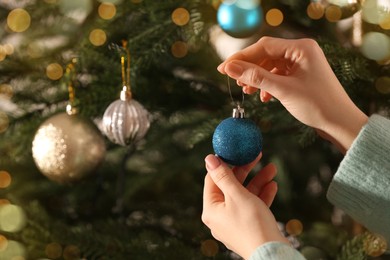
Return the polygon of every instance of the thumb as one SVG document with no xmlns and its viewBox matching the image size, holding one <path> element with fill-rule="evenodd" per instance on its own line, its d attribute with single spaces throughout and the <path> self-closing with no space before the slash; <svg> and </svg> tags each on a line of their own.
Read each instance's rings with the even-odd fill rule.
<svg viewBox="0 0 390 260">
<path fill-rule="evenodd" d="M 280 92 L 286 84 L 285 84 L 284 77 L 286 76 L 279 75 L 272 73 L 265 69 L 255 64 L 239 60 L 234 60 L 226 64 L 225 71 L 229 76 L 248 86 L 249 86 L 264 90 L 273 96 L 278 98 Z"/>
<path fill-rule="evenodd" d="M 235 194 L 239 194 L 243 187 L 236 178 L 232 170 L 224 163 L 220 159 L 214 155 L 210 154 L 205 158 L 206 168 L 210 176 L 214 183 L 215 183 L 225 196 Z"/>
</svg>

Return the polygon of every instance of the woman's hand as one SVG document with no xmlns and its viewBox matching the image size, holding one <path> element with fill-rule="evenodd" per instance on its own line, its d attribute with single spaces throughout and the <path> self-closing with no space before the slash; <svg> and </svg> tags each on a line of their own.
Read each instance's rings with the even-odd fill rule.
<svg viewBox="0 0 390 260">
<path fill-rule="evenodd" d="M 215 238 L 223 243 L 229 248 L 247 260 L 257 247 L 267 242 L 274 241 L 289 242 L 284 237 L 279 230 L 275 219 L 269 208 L 277 192 L 277 186 L 273 179 L 276 173 L 276 169 L 274 165 L 270 164 L 263 168 L 249 183 L 246 188 L 242 184 L 250 171 L 259 160 L 261 155 L 253 162 L 247 165 L 231 169 L 217 157 L 213 155 L 209 155 L 205 158 L 206 166 L 208 172 L 205 178 L 203 204 L 202 220 L 210 229 L 212 234 Z"/>
<path fill-rule="evenodd" d="M 260 95 L 261 101 L 267 102 L 272 96 L 279 100 L 288 111 L 297 119 L 303 123 L 316 129 L 328 139 L 334 143 L 344 152 L 348 149 L 362 127 L 367 121 L 367 116 L 355 106 L 344 90 L 328 63 L 324 54 L 319 46 L 314 40 L 308 39 L 290 40 L 267 37 L 263 37 L 256 43 L 238 52 L 230 57 L 217 68 L 220 72 L 236 79 L 238 84 L 243 87 L 246 93 L 254 93 L 257 89 L 261 89 Z"/>
</svg>

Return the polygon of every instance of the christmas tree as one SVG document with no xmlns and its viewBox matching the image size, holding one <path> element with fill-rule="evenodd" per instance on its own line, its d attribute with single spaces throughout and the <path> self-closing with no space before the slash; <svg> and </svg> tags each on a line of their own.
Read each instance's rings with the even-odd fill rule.
<svg viewBox="0 0 390 260">
<path fill-rule="evenodd" d="M 255 1 L 179 0 L 76 0 L 4 1 L 0 2 L 0 208 L 0 259 L 240 259 L 213 238 L 201 221 L 203 182 L 205 174 L 203 158 L 212 151 L 211 138 L 217 124 L 230 115 L 235 101 L 242 99 L 241 88 L 232 86 L 229 94 L 226 76 L 220 75 L 216 68 L 227 56 L 265 36 L 288 38 L 308 37 L 318 40 L 337 76 L 355 103 L 367 114 L 379 113 L 388 116 L 390 103 L 390 5 L 388 1 L 366 0 L 340 1 L 272 0 Z M 275 100 L 265 104 L 258 101 L 258 95 L 245 96 L 246 113 L 261 129 L 264 137 L 262 165 L 271 162 L 277 164 L 279 192 L 272 208 L 283 232 L 308 259 L 388 259 L 383 242 L 329 203 L 325 196 L 327 187 L 343 156 L 330 144 L 317 137 L 315 131 L 299 123 Z M 233 6 L 245 5 L 244 15 L 254 15 L 254 25 L 239 19 L 229 23 L 217 18 L 222 5 L 227 5 L 228 14 L 235 18 L 241 15 Z"/>
</svg>

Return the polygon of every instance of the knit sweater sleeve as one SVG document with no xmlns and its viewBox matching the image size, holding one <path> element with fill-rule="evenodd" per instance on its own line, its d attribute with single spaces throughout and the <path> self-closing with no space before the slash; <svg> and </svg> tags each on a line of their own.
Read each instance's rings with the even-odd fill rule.
<svg viewBox="0 0 390 260">
<path fill-rule="evenodd" d="M 369 118 L 368 122 L 362 129 L 345 156 L 340 165 L 328 189 L 327 197 L 330 202 L 343 210 L 354 219 L 362 224 L 371 231 L 380 234 L 390 243 L 390 156 L 390 120 L 378 115 L 374 115 Z"/>
<path fill-rule="evenodd" d="M 257 248 L 254 253 L 253 253 L 249 259 L 250 260 L 287 260 L 285 259 L 292 260 L 305 260 L 305 258 L 295 249 L 291 246 L 285 243 L 279 242 L 268 242 Z"/>
</svg>

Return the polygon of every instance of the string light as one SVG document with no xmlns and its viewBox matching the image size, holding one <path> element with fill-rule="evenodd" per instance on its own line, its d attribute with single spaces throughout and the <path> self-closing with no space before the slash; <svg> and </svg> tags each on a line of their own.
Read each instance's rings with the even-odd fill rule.
<svg viewBox="0 0 390 260">
<path fill-rule="evenodd" d="M 320 19 L 324 16 L 325 10 L 324 6 L 321 3 L 317 2 L 312 2 L 308 5 L 307 9 L 307 13 L 310 18 L 314 20 L 316 20 Z"/>
<path fill-rule="evenodd" d="M 0 84 L 0 94 L 1 96 L 6 98 L 11 99 L 13 95 L 13 90 L 11 85 L 7 84 Z"/>
<path fill-rule="evenodd" d="M 188 53 L 188 47 L 187 43 L 181 41 L 177 41 L 172 45 L 171 49 L 172 55 L 177 58 L 181 58 L 185 57 Z"/>
<path fill-rule="evenodd" d="M 290 219 L 286 224 L 286 231 L 289 235 L 296 236 L 300 235 L 301 234 L 303 230 L 303 226 L 302 222 L 297 219 Z"/>
<path fill-rule="evenodd" d="M 46 68 L 46 74 L 48 78 L 52 80 L 56 80 L 60 79 L 63 75 L 63 69 L 61 65 L 57 63 L 50 63 Z"/>
<path fill-rule="evenodd" d="M 19 8 L 12 10 L 8 15 L 7 20 L 7 24 L 10 29 L 15 32 L 22 32 L 26 30 L 30 27 L 31 19 L 30 15 L 29 14 L 26 10 Z"/>
<path fill-rule="evenodd" d="M 46 256 L 51 259 L 56 259 L 61 257 L 62 253 L 62 246 L 60 244 L 56 243 L 53 242 L 53 243 L 48 244 L 45 249 Z"/>
<path fill-rule="evenodd" d="M 266 14 L 266 20 L 268 24 L 272 26 L 276 26 L 280 25 L 283 21 L 284 20 L 284 16 L 282 12 L 278 9 L 274 8 L 272 9 L 270 9 Z"/>
<path fill-rule="evenodd" d="M 98 12 L 99 16 L 103 19 L 108 20 L 112 19 L 116 14 L 116 7 L 114 4 L 106 2 L 103 2 L 103 3 L 99 5 Z"/>
<path fill-rule="evenodd" d="M 8 244 L 8 241 L 6 237 L 2 235 L 0 235 L 0 253 L 6 249 Z"/>
<path fill-rule="evenodd" d="M 63 252 L 63 257 L 65 260 L 69 260 L 78 259 L 80 258 L 80 251 L 78 247 L 74 245 L 69 245 L 67 246 L 66 246 Z"/>
<path fill-rule="evenodd" d="M 363 246 L 365 251 L 369 256 L 374 257 L 378 257 L 382 255 L 386 252 L 387 248 L 387 243 L 385 239 L 380 235 L 376 234 L 369 234 L 364 240 Z"/>
<path fill-rule="evenodd" d="M 335 5 L 331 5 L 327 7 L 325 11 L 325 15 L 326 19 L 330 22 L 336 22 L 340 20 L 342 16 L 342 11 L 340 7 Z"/>
<path fill-rule="evenodd" d="M 383 76 L 385 77 L 380 77 L 376 80 L 375 85 L 377 91 L 383 94 L 390 94 L 390 77 L 387 77 Z"/>
<path fill-rule="evenodd" d="M 90 32 L 89 37 L 90 42 L 95 46 L 101 46 L 106 43 L 107 38 L 106 33 L 101 29 L 95 29 Z"/>
<path fill-rule="evenodd" d="M 1 111 L 0 112 L 0 134 L 4 132 L 8 129 L 9 124 L 9 120 L 7 114 Z"/>
<path fill-rule="evenodd" d="M 6 171 L 0 171 L 0 188 L 5 188 L 9 187 L 11 183 L 11 179 L 12 179 L 10 174 Z"/>
<path fill-rule="evenodd" d="M 18 232 L 23 229 L 26 223 L 26 216 L 22 208 L 16 205 L 8 204 L 7 204 L 0 207 L 0 229 L 6 232 Z"/>
<path fill-rule="evenodd" d="M 207 257 L 212 257 L 216 256 L 219 250 L 219 248 L 218 244 L 215 240 L 211 239 L 210 239 L 203 241 L 201 244 L 201 253 Z"/>
<path fill-rule="evenodd" d="M 180 7 L 181 8 L 178 8 L 173 11 L 171 16 L 172 20 L 175 24 L 179 26 L 183 26 L 187 24 L 188 23 L 190 19 L 190 15 L 188 11 L 184 8 Z"/>
</svg>

